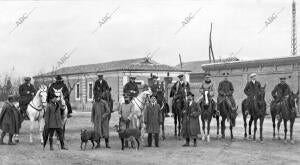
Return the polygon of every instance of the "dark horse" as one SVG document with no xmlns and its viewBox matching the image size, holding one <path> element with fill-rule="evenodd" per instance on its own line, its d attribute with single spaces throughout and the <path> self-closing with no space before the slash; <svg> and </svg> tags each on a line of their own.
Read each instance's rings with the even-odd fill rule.
<svg viewBox="0 0 300 165">
<path fill-rule="evenodd" d="M 243 100 L 242 105 L 242 111 L 244 123 L 244 127 L 245 131 L 244 136 L 245 140 L 247 137 L 247 118 L 248 114 L 250 115 L 249 126 L 249 139 L 251 139 L 251 127 L 253 120 L 254 122 L 254 130 L 253 141 L 256 141 L 257 121 L 259 118 L 260 122 L 260 137 L 261 143 L 263 140 L 263 133 L 262 135 L 263 129 L 263 124 L 265 116 L 266 108 L 265 93 L 265 89 L 266 85 L 265 84 L 263 88 L 262 86 L 259 90 L 259 92 L 257 98 L 252 100 L 249 100 L 249 98 Z"/>
<path fill-rule="evenodd" d="M 157 103 L 160 105 L 161 109 L 160 108 L 162 115 L 162 121 L 163 121 L 161 125 L 162 133 L 162 139 L 164 140 L 166 139 L 165 134 L 165 125 L 164 127 L 165 115 L 168 110 L 169 110 L 169 106 L 165 99 L 166 98 L 162 98 L 158 96 L 157 99 Z"/>
<path fill-rule="evenodd" d="M 203 132 L 202 139 L 204 142 L 206 137 L 207 138 L 207 142 L 210 142 L 210 125 L 214 111 L 212 105 L 212 98 L 209 98 L 208 95 L 209 92 L 206 89 L 203 93 L 203 100 L 204 101 L 200 102 L 201 114 L 202 128 Z M 207 134 L 206 136 L 205 129 L 205 124 L 207 121 Z"/>
<path fill-rule="evenodd" d="M 272 118 L 273 128 L 273 139 L 275 139 L 276 138 L 275 133 L 275 121 L 276 115 L 279 115 L 279 119 L 277 125 L 277 130 L 278 138 L 280 141 L 280 136 L 279 132 L 280 128 L 280 123 L 281 125 L 282 120 L 284 120 L 284 128 L 285 126 L 284 133 L 285 133 L 284 142 L 287 143 L 286 135 L 287 133 L 287 121 L 290 120 L 290 138 L 291 144 L 294 144 L 293 133 L 293 127 L 296 116 L 296 111 L 297 105 L 299 101 L 299 90 L 298 92 L 294 94 L 292 91 L 282 102 L 276 104 L 275 101 L 272 101 L 270 108 Z"/>
<path fill-rule="evenodd" d="M 234 139 L 232 130 L 235 125 L 235 121 L 237 116 L 237 111 L 238 107 L 233 107 L 228 97 L 226 96 L 225 95 L 224 99 L 220 100 L 220 102 L 218 104 L 218 108 L 220 112 L 220 116 L 222 117 L 221 124 L 221 132 L 223 140 L 225 137 L 225 130 L 226 126 L 225 123 L 226 119 L 229 120 L 230 126 L 230 130 L 231 140 L 233 140 Z M 219 129 L 219 117 L 217 117 L 217 129 Z M 218 130 L 217 132 L 219 132 Z"/>
<path fill-rule="evenodd" d="M 184 110 L 186 102 L 186 96 L 187 92 L 185 87 L 181 93 L 183 93 L 185 94 L 177 97 L 176 95 L 174 98 L 175 90 L 177 89 L 172 88 L 171 92 L 170 93 L 170 97 L 173 97 L 172 104 L 172 112 L 174 116 L 175 133 L 174 135 L 179 137 L 180 140 L 181 138 L 181 133 L 182 115 L 182 111 Z M 178 123 L 178 135 L 177 132 L 177 121 Z"/>
</svg>

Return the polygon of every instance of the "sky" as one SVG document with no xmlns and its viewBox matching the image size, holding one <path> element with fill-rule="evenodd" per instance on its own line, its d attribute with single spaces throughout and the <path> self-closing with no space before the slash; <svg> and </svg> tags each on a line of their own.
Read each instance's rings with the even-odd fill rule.
<svg viewBox="0 0 300 165">
<path fill-rule="evenodd" d="M 30 76 L 51 71 L 55 67 L 60 67 L 98 63 L 125 59 L 146 57 L 149 53 L 156 62 L 173 66 L 179 63 L 178 55 L 181 54 L 183 62 L 204 60 L 208 60 L 208 53 L 210 24 L 213 23 L 212 38 L 213 49 L 216 59 L 235 56 L 242 60 L 281 57 L 291 56 L 291 23 L 292 19 L 291 10 L 292 0 L 125 0 L 94 1 L 72 0 L 64 0 L 60 1 L 46 0 L 33 1 L 27 0 L 25 1 L 0 1 L 0 77 L 9 74 L 13 76 Z M 64 57 L 68 57 L 58 66 L 57 62 Z M 298 33 L 300 25 L 298 15 Z M 297 9 L 299 10 L 299 3 Z"/>
</svg>

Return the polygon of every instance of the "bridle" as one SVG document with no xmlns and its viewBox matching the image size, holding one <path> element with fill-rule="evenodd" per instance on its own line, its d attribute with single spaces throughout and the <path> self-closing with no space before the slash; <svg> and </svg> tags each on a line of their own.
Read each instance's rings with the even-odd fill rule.
<svg viewBox="0 0 300 165">
<path fill-rule="evenodd" d="M 144 101 L 141 100 L 137 97 L 134 98 L 136 99 L 132 99 L 141 111 L 142 111 L 143 108 L 139 106 L 139 105 L 136 101 L 136 100 L 143 105 L 145 105 L 147 100 L 148 97 L 149 99 L 149 96 L 147 96 L 151 94 L 144 94 L 146 95 L 146 99 L 145 97 Z"/>
<path fill-rule="evenodd" d="M 48 102 L 44 101 L 41 99 L 41 102 L 42 104 L 38 106 L 34 105 L 33 101 L 32 101 L 28 104 L 34 109 L 38 111 L 40 111 L 44 109 L 45 108 L 44 104 Z M 39 98 L 42 98 L 42 94 L 40 93 L 46 93 L 47 95 L 47 92 L 45 91 L 40 91 L 39 94 Z"/>
</svg>

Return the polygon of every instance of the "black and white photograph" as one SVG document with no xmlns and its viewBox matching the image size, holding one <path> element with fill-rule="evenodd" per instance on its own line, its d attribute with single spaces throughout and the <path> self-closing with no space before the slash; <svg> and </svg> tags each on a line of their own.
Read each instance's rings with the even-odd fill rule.
<svg viewBox="0 0 300 165">
<path fill-rule="evenodd" d="M 299 107 L 300 69 L 300 56 L 297 40 L 300 24 L 299 20 L 300 0 L 0 0 L 0 165 L 197 165 L 300 165 L 300 111 Z"/>
</svg>

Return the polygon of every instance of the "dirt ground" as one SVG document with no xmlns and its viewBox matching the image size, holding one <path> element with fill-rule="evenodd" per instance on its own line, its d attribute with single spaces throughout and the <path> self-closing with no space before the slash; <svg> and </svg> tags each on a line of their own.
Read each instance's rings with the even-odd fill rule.
<svg viewBox="0 0 300 165">
<path fill-rule="evenodd" d="M 112 127 L 119 121 L 114 113 L 110 123 L 110 141 L 111 149 L 104 148 L 104 140 L 102 140 L 101 149 L 91 150 L 91 143 L 88 144 L 86 151 L 80 151 L 80 131 L 82 128 L 87 129 L 91 129 L 90 117 L 90 113 L 76 113 L 68 122 L 66 134 L 66 143 L 70 150 L 61 152 L 56 145 L 53 152 L 49 151 L 49 144 L 43 152 L 39 139 L 36 122 L 35 128 L 34 143 L 32 144 L 29 143 L 29 122 L 25 121 L 22 127 L 20 137 L 20 143 L 15 146 L 8 146 L 6 145 L 0 146 L 0 165 L 7 165 L 13 164 L 32 165 L 38 164 L 45 165 L 59 165 L 61 164 L 66 165 L 70 164 L 74 165 L 105 164 L 129 164 L 133 165 L 138 164 L 162 164 L 167 165 L 182 164 L 233 164 L 242 165 L 246 164 L 265 165 L 270 164 L 274 165 L 279 164 L 300 164 L 300 142 L 298 138 L 300 134 L 300 122 L 296 120 L 294 133 L 296 141 L 295 145 L 285 144 L 279 140 L 272 140 L 272 128 L 270 119 L 265 119 L 264 130 L 264 143 L 248 141 L 243 139 L 243 123 L 240 115 L 237 120 L 237 125 L 234 129 L 235 141 L 231 142 L 229 138 L 229 133 L 227 128 L 225 141 L 216 139 L 216 124 L 215 119 L 212 123 L 211 138 L 211 143 L 198 141 L 198 147 L 193 147 L 183 148 L 181 145 L 185 142 L 174 137 L 173 118 L 166 118 L 166 133 L 167 139 L 164 141 L 160 140 L 160 148 L 144 148 L 138 151 L 131 149 L 126 149 L 122 152 L 120 141 L 116 133 Z M 283 128 L 281 133 L 283 136 Z M 6 136 L 5 141 L 8 141 Z"/>
</svg>

